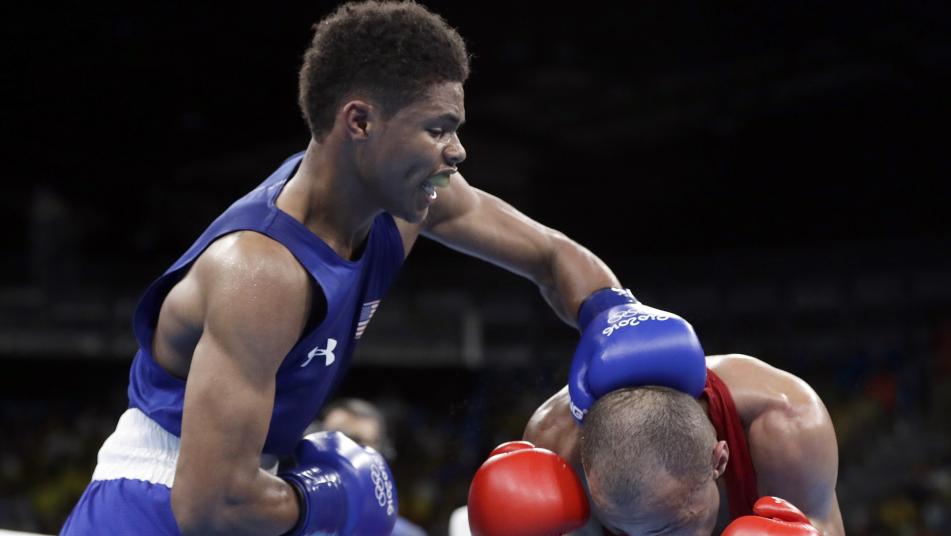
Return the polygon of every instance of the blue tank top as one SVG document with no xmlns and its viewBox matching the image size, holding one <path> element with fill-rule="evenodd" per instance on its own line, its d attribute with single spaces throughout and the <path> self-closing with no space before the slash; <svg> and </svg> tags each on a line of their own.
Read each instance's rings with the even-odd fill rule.
<svg viewBox="0 0 951 536">
<path fill-rule="evenodd" d="M 285 456 L 291 452 L 335 385 L 341 380 L 349 366 L 356 341 L 360 338 L 402 263 L 404 254 L 401 237 L 391 215 L 382 212 L 374 221 L 361 257 L 354 262 L 341 258 L 324 242 L 301 223 L 276 207 L 274 202 L 304 156 L 300 153 L 287 160 L 258 187 L 237 201 L 215 220 L 183 255 L 147 289 L 134 314 L 134 331 L 139 347 L 131 367 L 128 393 L 131 407 L 138 408 L 169 432 L 180 438 L 185 387 L 185 381 L 173 376 L 160 367 L 150 353 L 161 306 L 167 294 L 209 244 L 225 234 L 245 230 L 261 233 L 283 244 L 309 273 L 326 297 L 326 319 L 302 336 L 285 358 L 277 371 L 275 402 L 263 453 Z"/>
</svg>

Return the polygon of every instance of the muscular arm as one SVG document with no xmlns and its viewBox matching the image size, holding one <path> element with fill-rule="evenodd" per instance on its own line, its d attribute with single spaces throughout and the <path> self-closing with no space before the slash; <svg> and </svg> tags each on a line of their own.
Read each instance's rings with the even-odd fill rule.
<svg viewBox="0 0 951 536">
<path fill-rule="evenodd" d="M 538 285 L 543 296 L 560 318 L 573 327 L 577 321 L 576 315 L 583 300 L 596 289 L 621 286 L 616 277 L 604 263 L 589 251 L 559 232 L 539 224 L 498 198 L 470 186 L 460 174 L 453 174 L 450 187 L 439 190 L 439 197 L 425 221 L 420 226 L 399 222 L 404 239 L 404 251 L 409 251 L 417 236 L 421 234 L 459 251 L 480 258 L 528 278 Z"/>
<path fill-rule="evenodd" d="M 566 460 L 582 477 L 580 450 L 580 429 L 574 420 L 570 412 L 567 385 L 547 400 L 537 409 L 528 422 L 523 433 L 523 440 L 528 441 L 541 448 L 551 450 Z"/>
<path fill-rule="evenodd" d="M 772 495 L 784 498 L 800 508 L 824 535 L 835 536 L 844 534 L 844 527 L 835 492 L 838 468 L 838 449 L 832 422 L 824 405 L 815 392 L 807 383 L 788 373 L 746 356 L 731 356 L 736 362 L 735 369 L 751 368 L 745 374 L 756 381 L 758 390 L 777 402 L 765 404 L 762 411 L 751 420 L 749 430 L 749 443 L 761 495 Z M 738 387 L 737 395 L 744 398 L 743 387 Z"/>
<path fill-rule="evenodd" d="M 224 244 L 214 244 L 193 267 L 203 294 L 204 329 L 192 357 L 186 387 L 180 451 L 172 494 L 172 510 L 183 534 L 278 535 L 291 530 L 299 516 L 296 494 L 290 485 L 260 468 L 260 459 L 273 407 L 276 369 L 303 329 L 309 304 L 308 280 L 288 251 L 264 236 L 245 232 L 236 238 L 227 237 Z"/>
</svg>

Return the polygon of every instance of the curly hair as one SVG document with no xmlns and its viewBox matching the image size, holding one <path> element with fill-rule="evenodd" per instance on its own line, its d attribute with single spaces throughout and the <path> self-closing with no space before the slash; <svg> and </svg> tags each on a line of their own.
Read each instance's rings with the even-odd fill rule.
<svg viewBox="0 0 951 536">
<path fill-rule="evenodd" d="M 337 109 L 347 97 L 358 95 L 374 100 L 381 108 L 384 119 L 388 119 L 402 108 L 420 98 L 433 84 L 445 82 L 464 82 L 468 78 L 470 57 L 462 37 L 440 17 L 412 1 L 398 2 L 367 1 L 342 5 L 337 10 L 314 25 L 315 32 L 311 45 L 305 53 L 299 76 L 299 105 L 315 140 L 320 140 L 332 129 Z"/>
</svg>

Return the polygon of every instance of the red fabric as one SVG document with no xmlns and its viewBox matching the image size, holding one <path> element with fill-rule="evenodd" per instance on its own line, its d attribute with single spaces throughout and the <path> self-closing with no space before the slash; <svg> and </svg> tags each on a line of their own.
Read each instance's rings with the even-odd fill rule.
<svg viewBox="0 0 951 536">
<path fill-rule="evenodd" d="M 745 515 L 753 515 L 753 506 L 759 497 L 756 475 L 749 450 L 744 429 L 738 415 L 734 401 L 727 386 L 712 370 L 708 369 L 706 382 L 702 398 L 706 398 L 709 404 L 709 417 L 715 429 L 718 440 L 726 441 L 729 448 L 729 460 L 725 470 L 724 477 L 732 520 Z"/>
</svg>

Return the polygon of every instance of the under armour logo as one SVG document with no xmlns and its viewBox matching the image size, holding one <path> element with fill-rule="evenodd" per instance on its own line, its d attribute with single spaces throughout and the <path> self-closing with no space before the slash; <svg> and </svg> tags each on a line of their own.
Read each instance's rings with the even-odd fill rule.
<svg viewBox="0 0 951 536">
<path fill-rule="evenodd" d="M 306 361 L 302 363 L 301 368 L 307 366 L 313 358 L 319 355 L 325 357 L 325 366 L 330 366 L 335 360 L 335 356 L 333 352 L 337 344 L 336 340 L 330 337 L 327 342 L 327 348 L 323 349 L 318 346 L 313 349 L 308 353 Z"/>
</svg>

